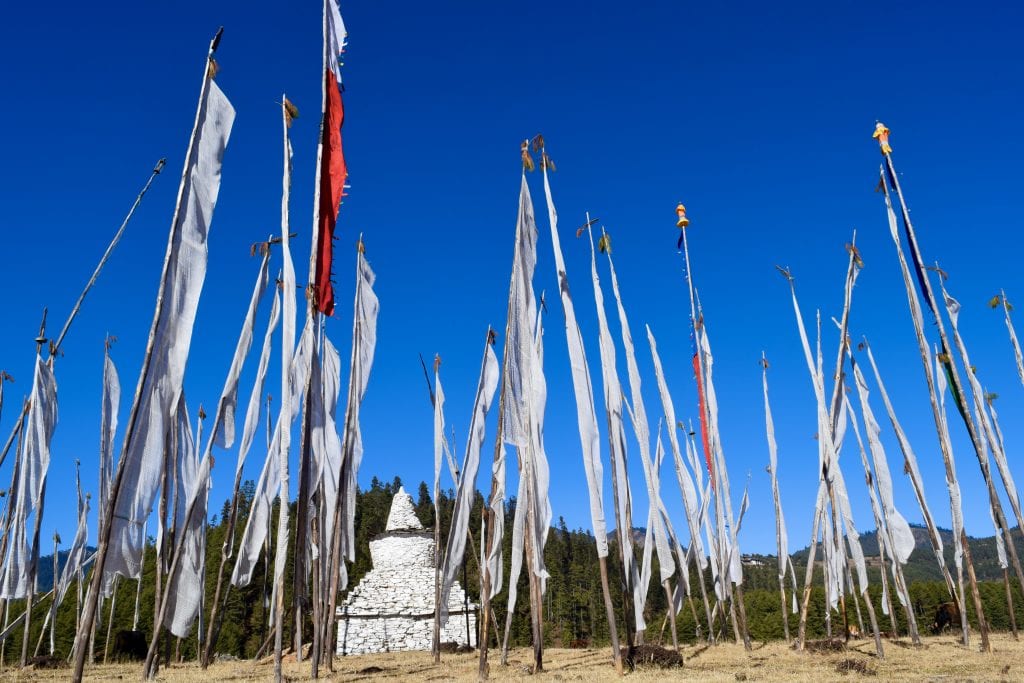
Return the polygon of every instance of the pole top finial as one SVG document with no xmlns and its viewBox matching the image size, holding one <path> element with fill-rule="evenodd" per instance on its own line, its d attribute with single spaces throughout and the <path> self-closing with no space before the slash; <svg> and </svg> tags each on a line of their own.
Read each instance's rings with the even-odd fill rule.
<svg viewBox="0 0 1024 683">
<path fill-rule="evenodd" d="M 676 207 L 677 221 L 677 227 L 682 229 L 688 226 L 690 221 L 686 216 L 686 210 L 684 205 L 680 202 Z"/>
<path fill-rule="evenodd" d="M 872 137 L 878 140 L 883 155 L 891 154 L 892 149 L 888 142 L 890 131 L 882 122 L 877 121 Z"/>
</svg>

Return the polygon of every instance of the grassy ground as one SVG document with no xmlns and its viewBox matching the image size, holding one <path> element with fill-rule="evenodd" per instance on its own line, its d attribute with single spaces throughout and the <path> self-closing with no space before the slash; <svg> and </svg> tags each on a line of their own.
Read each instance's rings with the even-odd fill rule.
<svg viewBox="0 0 1024 683">
<path fill-rule="evenodd" d="M 1015 642 L 1008 634 L 993 635 L 993 654 L 980 654 L 975 638 L 970 648 L 961 647 L 953 636 L 927 637 L 921 648 L 912 648 L 908 642 L 884 641 L 885 659 L 878 660 L 871 640 L 852 641 L 846 651 L 822 653 L 797 653 L 780 642 L 756 644 L 750 654 L 732 643 L 710 648 L 685 647 L 685 668 L 670 671 L 642 667 L 626 676 L 633 681 L 689 680 L 712 681 L 790 681 L 819 683 L 823 681 L 863 679 L 883 681 L 1024 681 L 1024 642 Z M 476 680 L 478 654 L 443 654 L 441 666 L 434 667 L 429 653 L 395 653 L 338 658 L 333 674 L 322 677 L 334 681 L 363 681 L 392 680 L 411 681 Z M 608 681 L 616 680 L 608 649 L 596 650 L 551 649 L 545 652 L 545 671 L 537 677 L 530 676 L 528 667 L 533 651 L 519 649 L 511 652 L 508 667 L 498 664 L 499 656 L 492 657 L 491 680 Z M 219 662 L 203 673 L 194 664 L 181 664 L 161 669 L 157 681 L 264 681 L 273 677 L 273 663 Z M 139 680 L 141 665 L 111 665 L 88 668 L 88 681 Z M 9 668 L 0 672 L 2 680 L 31 681 L 68 680 L 69 669 L 15 671 Z M 296 664 L 293 658 L 285 664 L 285 676 L 292 681 L 311 681 L 308 663 Z"/>
</svg>

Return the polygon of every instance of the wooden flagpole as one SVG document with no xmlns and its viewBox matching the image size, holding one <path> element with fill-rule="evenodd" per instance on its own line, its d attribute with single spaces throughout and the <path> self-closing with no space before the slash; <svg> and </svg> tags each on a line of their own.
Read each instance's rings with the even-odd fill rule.
<svg viewBox="0 0 1024 683">
<path fill-rule="evenodd" d="M 163 297 L 165 289 L 166 273 L 171 254 L 170 240 L 165 258 L 153 325 L 150 331 L 142 368 L 125 433 L 123 450 L 111 488 L 108 503 L 99 535 L 99 543 L 90 584 L 79 629 L 76 635 L 73 674 L 72 679 L 74 683 L 80 683 L 83 677 L 86 653 L 86 644 L 84 638 L 92 631 L 102 581 L 112 525 L 113 512 L 122 484 L 126 463 L 124 452 L 133 437 L 142 389 L 148 375 L 155 342 L 156 326 L 163 308 Z M 219 44 L 223 31 L 221 27 L 211 41 L 204 67 L 202 86 L 189 146 L 189 158 L 195 144 L 202 105 L 210 80 L 214 54 Z M 177 230 L 181 206 L 181 196 L 189 167 L 186 162 L 179 188 L 178 198 L 172 223 L 172 230 Z"/>
<path fill-rule="evenodd" d="M 495 514 L 492 506 L 500 502 L 504 511 L 504 501 L 497 501 L 496 496 L 500 486 L 492 465 L 491 488 L 488 501 L 482 512 L 484 557 L 481 569 L 481 631 L 479 649 L 478 680 L 487 680 L 489 676 L 489 664 L 488 660 L 489 640 L 488 634 L 489 620 L 492 616 L 491 597 L 492 580 L 489 561 L 495 542 L 501 540 L 495 538 Z M 501 390 L 499 396 L 498 419 L 493 460 L 496 465 L 502 456 L 503 446 L 505 406 L 508 382 L 507 378 L 513 303 L 514 270 L 510 281 L 502 359 Z M 519 236 L 517 227 L 516 239 L 518 243 Z"/>
<path fill-rule="evenodd" d="M 434 528 L 434 551 L 433 555 L 434 569 L 434 601 L 432 643 L 432 655 L 435 666 L 440 663 L 440 600 L 441 596 L 440 575 L 441 554 L 440 543 L 440 512 L 439 501 L 440 489 L 439 485 L 440 471 L 435 471 L 435 484 L 433 488 Z M 440 356 L 435 356 L 434 366 L 435 376 L 435 387 L 439 380 Z M 435 399 L 434 406 L 435 430 L 438 426 L 437 419 L 438 406 Z M 434 438 L 444 440 L 443 427 L 440 434 L 435 434 Z M 435 468 L 440 468 L 440 463 L 435 461 Z"/>
<path fill-rule="evenodd" d="M 930 400 L 945 465 L 947 481 L 956 481 L 952 463 L 953 455 L 942 437 L 944 420 L 940 413 L 935 390 L 928 351 L 923 332 L 916 317 L 912 315 L 930 394 Z M 889 178 L 897 192 L 911 252 L 917 271 L 922 272 L 923 265 L 916 239 L 891 158 L 891 148 L 888 144 L 888 129 L 880 122 L 876 127 L 876 135 L 879 139 Z M 991 648 L 988 637 L 988 630 L 966 534 L 964 531 L 960 537 L 974 604 L 978 618 L 983 651 L 990 652 Z M 997 523 L 1006 528 L 1006 521 L 993 484 L 984 452 L 980 448 L 977 433 L 968 415 L 964 414 L 964 419 L 988 489 L 990 501 Z M 939 314 L 932 289 L 926 277 L 921 277 L 920 283 L 937 327 L 944 350 L 948 351 L 949 347 L 942 318 Z M 917 298 L 897 235 L 894 235 L 907 295 L 912 311 L 919 310 Z M 945 365 L 948 369 L 952 388 L 962 397 L 961 385 L 955 364 L 951 362 Z M 966 646 L 968 638 L 965 598 L 962 593 L 959 600 L 962 618 L 963 639 Z M 890 206 L 888 184 L 883 170 L 880 185 Z M 1006 538 L 1013 549 L 1012 535 L 1007 534 Z M 1018 561 L 1015 567 L 1020 577 Z M 890 227 L 895 234 L 895 224 Z"/>
<path fill-rule="evenodd" d="M 216 584 L 208 622 L 204 647 L 199 648 L 199 666 L 204 670 L 208 667 L 215 647 L 221 625 L 220 604 L 226 565 L 234 553 L 234 533 L 237 520 L 240 497 L 240 487 L 243 473 L 242 468 L 238 466 L 234 482 L 227 528 L 221 550 L 221 560 L 218 568 Z M 223 410 L 223 401 L 219 401 L 213 428 L 210 436 L 211 442 L 216 436 L 220 427 L 221 417 Z M 266 251 L 263 257 L 264 264 L 270 259 L 270 246 L 276 242 L 271 235 L 266 242 Z M 262 263 L 258 272 L 262 273 L 264 267 Z M 226 602 L 230 584 L 224 596 Z"/>
<path fill-rule="evenodd" d="M 275 605 L 274 646 L 275 683 L 282 683 L 283 634 L 285 605 L 285 567 L 287 560 L 289 513 L 289 449 L 278 448 L 280 479 L 278 524 L 274 565 L 275 579 L 273 588 Z M 288 134 L 290 116 L 287 96 L 283 93 L 281 101 L 283 158 L 282 203 L 281 225 L 283 251 L 288 242 L 286 238 L 290 234 L 289 208 L 291 177 L 291 149 Z M 291 399 L 288 378 L 290 367 L 282 362 L 282 402 L 281 411 L 288 411 L 287 416 L 291 419 L 290 408 L 286 407 Z M 282 331 L 288 324 L 289 306 L 285 304 L 282 308 Z M 286 426 L 282 423 L 279 438 L 285 440 L 291 428 L 290 423 Z M 293 348 L 282 349 L 292 359 Z M 285 290 L 285 296 L 293 296 L 293 292 Z M 285 262 L 290 263 L 290 249 Z"/>
<path fill-rule="evenodd" d="M 777 551 L 780 565 L 780 570 L 778 578 L 780 591 L 782 622 L 786 643 L 790 642 L 789 622 L 785 586 L 785 578 L 786 564 L 789 560 L 788 553 L 784 554 L 782 541 L 783 527 L 783 518 L 778 484 L 776 466 L 770 462 L 769 469 L 771 481 L 775 514 Z M 761 364 L 765 395 L 765 402 L 766 416 L 770 417 L 770 407 L 767 396 L 767 371 L 769 364 L 763 351 L 762 354 Z M 775 450 L 773 433 L 769 432 L 768 436 L 771 449 Z"/>
<path fill-rule="evenodd" d="M 347 523 L 342 512 L 347 506 L 347 502 L 343 500 L 354 446 L 353 425 L 357 399 L 356 377 L 360 374 L 359 356 L 357 342 L 361 336 L 361 321 L 357 313 L 353 322 L 353 342 L 350 358 L 350 375 L 343 435 L 341 466 L 338 472 L 338 487 L 334 510 L 328 513 L 333 515 L 332 537 L 330 541 L 330 561 L 328 565 L 329 577 L 327 581 L 328 588 L 326 606 L 322 617 L 327 634 L 326 647 L 330 648 L 330 655 L 326 659 L 329 670 L 333 672 L 333 660 L 336 647 L 334 636 L 337 628 L 336 611 L 342 565 L 347 561 L 342 547 L 346 531 L 342 526 Z M 357 265 L 356 290 L 357 305 L 354 310 L 359 311 L 362 294 L 362 279 Z M 358 248 L 363 249 L 361 239 Z"/>
</svg>

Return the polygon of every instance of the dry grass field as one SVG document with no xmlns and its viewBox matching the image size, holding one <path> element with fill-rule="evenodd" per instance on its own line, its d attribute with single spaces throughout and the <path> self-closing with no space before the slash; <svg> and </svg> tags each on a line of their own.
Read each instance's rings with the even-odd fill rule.
<svg viewBox="0 0 1024 683">
<path fill-rule="evenodd" d="M 750 654 L 732 643 L 711 648 L 685 647 L 686 665 L 680 669 L 641 668 L 627 675 L 628 680 L 643 681 L 686 680 L 703 681 L 781 681 L 814 682 L 863 679 L 870 681 L 1024 681 L 1024 644 L 999 633 L 993 637 L 994 652 L 988 656 L 978 652 L 976 639 L 970 649 L 960 646 L 953 636 L 926 638 L 921 648 L 909 647 L 909 643 L 885 641 L 885 660 L 877 659 L 872 640 L 854 640 L 846 651 L 822 653 L 796 653 L 780 642 L 756 644 Z M 476 680 L 477 654 L 443 654 L 441 666 L 434 667 L 429 653 L 398 653 L 338 658 L 334 673 L 321 678 L 333 681 L 415 681 Z M 532 677 L 527 667 L 532 651 L 520 649 L 511 652 L 509 666 L 500 666 L 497 656 L 492 660 L 491 680 L 582 681 L 617 681 L 607 649 L 593 650 L 549 649 L 545 654 L 545 671 Z M 181 664 L 161 669 L 158 681 L 265 681 L 273 678 L 273 663 L 219 662 L 204 673 L 194 664 Z M 141 665 L 100 665 L 87 670 L 88 681 L 138 681 Z M 7 681 L 67 681 L 69 669 L 26 671 L 0 670 L 0 679 Z M 296 664 L 293 659 L 286 664 L 286 677 L 292 681 L 311 681 L 308 664 Z"/>
</svg>

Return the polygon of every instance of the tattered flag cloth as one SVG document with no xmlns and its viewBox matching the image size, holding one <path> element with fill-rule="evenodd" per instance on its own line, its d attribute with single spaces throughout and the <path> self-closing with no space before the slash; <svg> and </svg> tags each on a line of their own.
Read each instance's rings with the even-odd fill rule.
<svg viewBox="0 0 1024 683">
<path fill-rule="evenodd" d="M 938 406 L 933 399 L 932 405 L 945 466 L 947 488 L 949 493 L 955 550 L 954 555 L 955 564 L 959 576 L 962 569 L 962 548 L 961 534 L 963 527 L 961 499 L 944 405 L 946 380 L 945 371 L 939 367 L 938 353 L 935 354 L 934 366 L 924 334 L 923 315 L 900 239 L 897 221 L 886 180 L 886 170 L 880 169 L 880 186 L 883 192 L 890 235 L 895 245 L 907 296 L 907 300 L 915 330 L 915 335 L 925 371 L 926 382 L 932 395 L 938 397 Z M 942 543 L 937 531 L 932 531 L 932 542 L 940 567 L 945 567 L 942 550 Z M 959 594 L 948 572 L 944 571 L 950 593 L 962 604 L 963 596 Z M 920 480 L 915 459 L 908 457 L 907 462 L 915 479 Z M 908 446 L 904 450 L 905 457 L 910 450 L 905 438 L 901 437 L 900 444 Z M 918 494 L 919 504 L 924 500 L 923 489 Z M 883 392 L 892 419 L 893 415 L 883 388 Z M 927 516 L 927 506 L 922 503 L 922 509 Z M 888 179 L 891 184 L 894 180 L 890 171 Z M 902 435 L 902 430 L 897 428 L 897 436 Z"/>
<path fill-rule="evenodd" d="M 347 407 L 343 437 L 344 457 L 342 476 L 339 481 L 339 494 L 342 507 L 342 547 L 345 557 L 351 562 L 355 562 L 355 517 L 357 478 L 363 454 L 360 418 L 361 405 L 366 393 L 374 360 L 377 335 L 377 321 L 380 307 L 378 298 L 373 289 L 376 277 L 362 251 L 357 254 L 357 279 L 353 325 L 353 353 L 349 392 L 350 402 Z"/>
<path fill-rule="evenodd" d="M 522 176 L 509 304 L 509 327 L 507 331 L 506 367 L 504 371 L 505 413 L 503 417 L 504 442 L 515 446 L 519 460 L 520 480 L 513 534 L 511 571 L 509 581 L 509 617 L 513 614 L 516 596 L 514 590 L 527 538 L 533 550 L 529 571 L 537 578 L 543 596 L 548 576 L 542 556 L 552 515 L 548 494 L 549 474 L 543 439 L 543 421 L 546 398 L 546 387 L 542 366 L 541 329 L 532 281 L 536 263 L 537 232 L 532 203 L 524 172 Z M 526 524 L 528 509 L 532 519 Z"/>
<path fill-rule="evenodd" d="M 327 0 L 327 38 L 328 64 L 324 74 L 326 99 L 324 106 L 319 167 L 319 216 L 314 283 L 317 309 L 328 316 L 333 315 L 335 304 L 332 276 L 333 241 L 348 168 L 343 155 L 341 129 L 344 121 L 344 109 L 341 91 L 342 85 L 339 57 L 343 50 L 347 33 L 336 0 Z"/>
<path fill-rule="evenodd" d="M 874 481 L 877 485 L 883 521 L 892 545 L 892 555 L 901 564 L 906 564 L 915 546 L 916 542 L 907 520 L 902 516 L 895 506 L 892 481 L 885 451 L 880 439 L 881 429 L 869 404 L 869 391 L 863 374 L 851 353 L 851 363 L 865 426 L 865 430 L 873 462 Z"/>
<path fill-rule="evenodd" d="M 557 216 L 548 179 L 547 164 L 543 164 L 545 190 L 560 296 L 566 320 L 566 336 L 577 412 L 578 424 L 585 473 L 587 481 L 592 525 L 599 557 L 608 557 L 608 546 L 606 524 L 603 506 L 603 471 L 600 453 L 598 424 L 596 416 L 592 383 L 582 337 L 570 292 L 566 268 L 557 229 Z"/>
<path fill-rule="evenodd" d="M 82 495 L 80 479 L 76 471 L 76 480 L 78 499 L 78 523 L 75 536 L 66 558 L 65 563 L 57 584 L 57 590 L 52 609 L 55 613 L 57 607 L 61 604 L 72 582 L 83 568 L 88 537 L 88 523 L 89 505 L 87 500 Z"/>
<path fill-rule="evenodd" d="M 289 398 L 281 402 L 281 408 L 261 474 L 256 486 L 256 490 L 241 542 L 238 555 L 231 579 L 232 584 L 239 587 L 248 585 L 265 540 L 273 501 L 281 487 L 282 459 L 282 448 L 288 448 L 282 433 L 291 429 L 291 425 L 298 413 L 302 387 L 306 385 L 312 364 L 313 340 L 312 321 L 308 319 L 299 343 L 299 348 L 291 358 L 292 362 L 285 393 Z"/>
<path fill-rule="evenodd" d="M 677 420 L 673 402 L 669 393 L 654 335 L 648 326 L 647 331 L 658 387 L 668 431 L 670 445 L 672 449 L 677 479 L 682 493 L 687 521 L 691 536 L 691 541 L 700 569 L 706 568 L 707 562 L 702 539 L 700 535 L 699 514 L 699 504 L 694 483 L 685 467 L 676 429 Z M 689 579 L 685 579 L 685 590 L 689 592 Z M 685 562 L 682 566 L 685 578 L 687 570 Z"/>
<path fill-rule="evenodd" d="M 776 518 L 778 549 L 778 576 L 781 589 L 784 584 L 787 569 L 792 579 L 793 588 L 792 605 L 792 613 L 797 613 L 795 570 L 788 549 L 788 538 L 778 482 L 777 471 L 778 464 L 777 457 L 777 446 L 774 430 L 774 424 L 769 399 L 767 373 L 768 363 L 764 359 L 762 363 L 763 373 L 763 386 L 766 426 L 766 433 L 769 452 L 769 468 Z"/>
<path fill-rule="evenodd" d="M 17 478 L 12 490 L 13 501 L 8 498 L 8 523 L 9 533 L 0 574 L 0 598 L 9 600 L 25 598 L 36 589 L 28 584 L 32 559 L 27 534 L 27 521 L 31 513 L 40 514 L 39 505 L 50 462 L 50 444 L 57 421 L 57 387 L 51 368 L 37 355 L 32 391 L 29 401 L 29 409 L 23 428 L 23 443 L 17 467 Z"/>
<path fill-rule="evenodd" d="M 440 604 L 440 617 L 442 626 L 448 621 L 448 597 L 458 569 L 463 561 L 480 458 L 480 454 L 485 438 L 486 420 L 500 377 L 499 365 L 489 341 L 485 345 L 485 353 L 472 414 L 466 453 L 457 490 L 451 526 L 446 545 L 442 575 L 443 580 Z"/>
<path fill-rule="evenodd" d="M 275 290 L 270 317 L 265 334 L 260 357 L 258 362 L 256 376 L 247 406 L 236 467 L 236 473 L 242 468 L 253 441 L 259 423 L 262 404 L 264 385 L 269 364 L 273 333 L 276 329 L 280 318 L 280 296 Z M 268 414 L 267 419 L 271 419 Z"/>
<path fill-rule="evenodd" d="M 950 458 L 946 479 L 950 500 L 954 546 L 954 561 L 959 574 L 962 570 L 963 546 L 963 534 L 964 528 L 961 493 L 952 458 Z M 938 367 L 940 363 L 936 350 L 935 357 L 935 363 L 936 391 L 939 397 L 940 439 L 942 445 L 947 452 L 952 453 L 952 449 L 945 406 L 946 384 L 946 374 Z M 960 599 L 965 599 L 961 594 Z"/>
<path fill-rule="evenodd" d="M 254 333 L 256 312 L 268 285 L 269 279 L 268 269 L 270 256 L 269 249 L 263 257 L 250 301 L 219 403 L 221 414 L 215 422 L 218 426 L 214 439 L 217 445 L 226 449 L 233 445 L 235 437 L 235 413 L 237 402 L 239 380 L 243 365 L 251 347 Z"/>
<path fill-rule="evenodd" d="M 1006 299 L 1005 294 L 1001 294 L 999 300 L 1004 309 L 1005 321 L 1014 353 L 1018 375 L 1023 385 L 1024 383 L 1024 359 L 1018 339 L 1010 317 L 1010 311 L 1012 307 Z"/>
<path fill-rule="evenodd" d="M 603 292 L 596 268 L 596 252 L 591 238 L 591 271 L 599 328 L 599 343 L 605 406 L 609 425 L 610 457 L 617 489 L 616 503 L 617 533 L 627 589 L 632 591 L 634 604 L 634 615 L 637 631 L 646 630 L 646 624 L 643 617 L 640 578 L 633 553 L 631 507 L 631 495 L 626 464 L 626 443 L 622 412 L 624 401 L 621 384 L 617 372 L 615 347 L 610 332 L 604 305 Z"/>
<path fill-rule="evenodd" d="M 171 578 L 167 595 L 168 607 L 163 624 L 177 637 L 186 637 L 197 614 L 202 601 L 201 586 L 201 562 L 204 552 L 202 531 L 206 521 L 207 496 L 209 481 L 210 457 L 205 458 L 201 467 L 198 458 L 198 444 L 192 433 L 186 405 L 182 397 L 176 411 L 174 431 L 172 439 L 177 463 L 174 527 L 175 544 L 180 555 L 176 571 Z"/>
<path fill-rule="evenodd" d="M 660 492 L 659 464 L 664 451 L 657 452 L 655 461 L 651 461 L 649 424 L 643 399 L 641 380 L 627 315 L 624 307 L 611 253 L 607 253 L 613 293 L 616 302 L 621 334 L 626 358 L 632 405 L 631 417 L 638 441 L 649 501 L 648 532 L 654 535 L 654 546 L 657 550 L 660 567 L 660 583 L 667 580 L 676 572 L 669 541 L 669 528 L 660 512 L 663 507 Z M 641 581 L 642 599 L 647 595 L 652 544 L 645 543 L 644 554 L 644 574 Z M 659 429 L 658 446 L 660 451 L 661 443 Z"/>
<path fill-rule="evenodd" d="M 1001 439 L 997 438 L 992 422 L 985 407 L 985 393 L 970 361 L 966 346 L 960 333 L 958 323 L 960 305 L 947 291 L 940 279 L 941 291 L 949 316 L 955 344 L 967 371 L 967 379 L 971 389 L 976 421 L 981 427 L 979 436 L 983 443 L 987 442 L 995 460 L 1011 506 L 1018 520 L 1018 524 L 1022 522 L 1022 511 L 1015 482 L 1009 468 L 1005 452 L 1002 446 Z"/>
<path fill-rule="evenodd" d="M 113 475 L 113 444 L 118 422 L 118 411 L 121 389 L 118 374 L 107 348 L 104 355 L 103 386 L 101 405 L 100 464 L 99 485 L 99 505 L 100 525 L 108 507 L 109 496 Z"/>
<path fill-rule="evenodd" d="M 104 566 L 105 573 L 137 578 L 141 573 L 142 527 L 152 509 L 163 467 L 164 436 L 168 430 L 170 416 L 180 394 L 199 299 L 205 277 L 208 256 L 207 239 L 220 185 L 221 165 L 235 115 L 231 104 L 214 81 L 208 80 L 200 104 L 193 144 L 189 151 L 179 196 L 177 222 L 171 230 L 158 307 L 151 334 L 152 348 L 151 361 L 140 381 L 137 420 L 124 447 L 123 473 L 118 498 L 114 500 L 109 553 Z"/>
<path fill-rule="evenodd" d="M 910 443 L 898 420 L 883 383 L 869 345 L 866 350 L 880 393 L 899 445 L 904 456 L 905 470 L 910 476 L 917 499 L 923 515 L 928 522 L 929 535 L 938 564 L 944 574 L 948 574 L 945 563 L 942 540 L 935 526 L 930 520 L 932 519 L 930 509 L 928 508 L 917 460 Z"/>
</svg>

